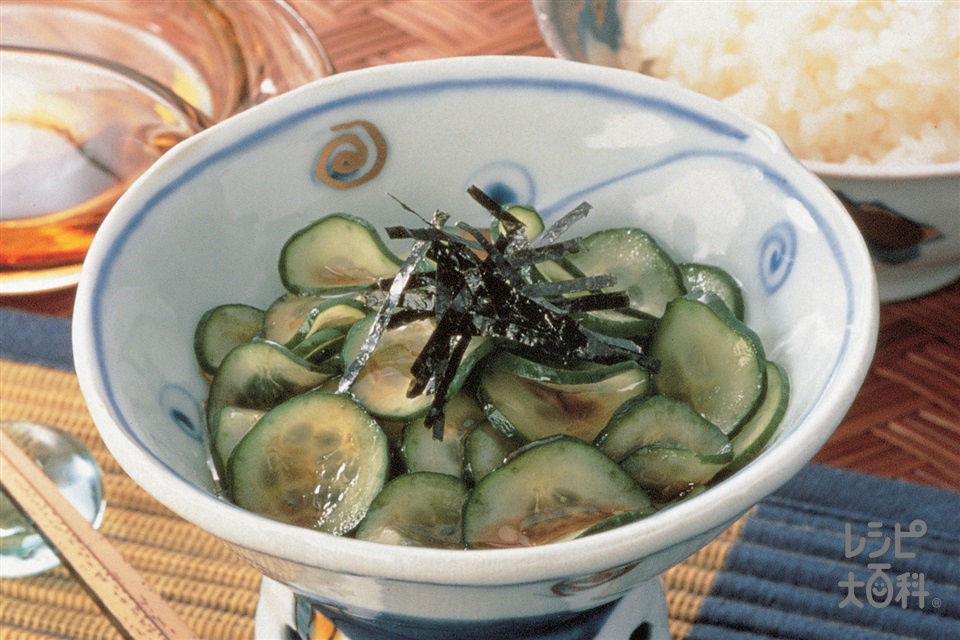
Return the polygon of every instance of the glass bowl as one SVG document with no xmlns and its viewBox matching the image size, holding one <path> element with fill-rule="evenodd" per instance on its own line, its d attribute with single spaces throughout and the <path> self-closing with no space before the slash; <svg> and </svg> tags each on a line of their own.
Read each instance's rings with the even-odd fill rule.
<svg viewBox="0 0 960 640">
<path fill-rule="evenodd" d="M 48 1 L 10 0 L 0 4 L 0 43 L 5 48 L 3 67 L 4 206 L 0 218 L 3 240 L 0 267 L 0 295 L 33 293 L 69 287 L 77 282 L 81 264 L 96 228 L 124 188 L 169 147 L 184 137 L 295 87 L 333 73 L 333 67 L 316 36 L 296 10 L 283 0 L 238 3 L 213 0 L 98 1 L 92 0 Z M 125 78 L 109 90 L 102 88 L 108 76 Z M 93 160 L 84 153 L 90 144 L 101 147 Z M 157 120 L 171 131 L 156 136 Z M 158 100 L 153 116 L 146 103 Z M 65 183 L 71 188 L 51 189 L 49 185 Z M 47 103 L 39 116 L 33 105 Z M 111 166 L 108 171 L 96 167 L 104 161 Z M 23 122 L 33 122 L 29 136 Z"/>
</svg>

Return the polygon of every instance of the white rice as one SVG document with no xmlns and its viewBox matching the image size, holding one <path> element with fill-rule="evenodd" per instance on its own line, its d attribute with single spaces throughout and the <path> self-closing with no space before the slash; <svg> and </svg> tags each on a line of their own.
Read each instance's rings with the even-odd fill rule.
<svg viewBox="0 0 960 640">
<path fill-rule="evenodd" d="M 690 1 L 625 3 L 623 66 L 669 80 L 712 97 L 773 128 L 800 159 L 814 161 L 857 164 L 912 165 L 960 161 L 960 1 L 887 1 L 848 2 Z"/>
</svg>

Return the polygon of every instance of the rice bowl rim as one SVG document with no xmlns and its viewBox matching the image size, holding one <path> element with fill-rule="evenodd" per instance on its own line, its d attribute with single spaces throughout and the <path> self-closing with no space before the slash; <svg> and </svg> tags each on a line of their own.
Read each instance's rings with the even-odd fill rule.
<svg viewBox="0 0 960 640">
<path fill-rule="evenodd" d="M 846 180 L 861 180 L 867 182 L 877 182 L 895 180 L 918 180 L 946 178 L 960 176 L 960 159 L 944 162 L 931 162 L 904 164 L 884 164 L 817 161 L 806 159 L 791 150 L 800 162 L 812 172 L 822 178 Z M 589 61 L 576 54 L 559 34 L 562 30 L 558 28 L 557 23 L 549 19 L 552 14 L 545 8 L 550 5 L 550 0 L 530 0 L 537 18 L 537 26 L 553 55 L 558 58 L 603 66 L 611 66 Z M 617 64 L 613 67 L 637 73 L 672 83 L 716 101 L 720 102 L 720 99 L 668 79 L 662 78 Z M 775 127 L 741 112 L 744 116 L 762 124 L 774 132 L 789 147 Z M 734 108 L 728 104 L 726 108 Z"/>
<path fill-rule="evenodd" d="M 875 181 L 917 180 L 939 178 L 960 177 L 960 161 L 937 163 L 915 164 L 865 164 L 833 163 L 817 161 L 810 161 L 798 158 L 808 169 L 821 178 Z"/>
</svg>

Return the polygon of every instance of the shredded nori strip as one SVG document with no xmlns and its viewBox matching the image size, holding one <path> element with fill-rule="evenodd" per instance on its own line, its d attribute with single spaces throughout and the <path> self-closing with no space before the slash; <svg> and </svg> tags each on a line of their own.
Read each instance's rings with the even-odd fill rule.
<svg viewBox="0 0 960 640">
<path fill-rule="evenodd" d="M 461 221 L 456 226 L 471 238 L 463 238 L 444 227 L 450 215 L 437 211 L 426 228 L 388 227 L 387 237 L 415 239 L 414 246 L 395 277 L 378 282 L 373 289 L 364 294 L 367 303 L 380 309 L 356 359 L 346 368 L 337 392 L 347 393 L 387 327 L 411 318 L 436 317 L 436 327 L 410 369 L 413 379 L 406 395 L 434 394 L 424 422 L 436 439 L 442 439 L 448 393 L 473 337 L 487 337 L 510 343 L 516 350 L 569 367 L 582 362 L 609 363 L 631 360 L 652 371 L 659 369 L 659 361 L 645 354 L 639 345 L 629 340 L 603 335 L 584 328 L 574 314 L 605 309 L 628 309 L 630 299 L 624 291 L 600 292 L 616 283 L 613 275 L 585 276 L 575 271 L 571 279 L 549 283 L 532 277 L 537 264 L 549 260 L 565 261 L 566 255 L 582 250 L 579 239 L 557 242 L 557 238 L 589 213 L 589 203 L 580 204 L 531 241 L 527 238 L 524 224 L 476 186 L 472 186 L 466 191 L 502 225 L 503 232 L 492 242 L 484 231 Z M 423 271 L 425 258 L 435 263 L 433 271 Z M 405 210 L 421 216 L 401 203 Z"/>
<path fill-rule="evenodd" d="M 345 369 L 338 384 L 337 393 L 347 394 L 385 330 L 411 276 L 422 260 L 423 256 L 431 245 L 425 241 L 417 241 L 391 283 L 387 297 L 382 304 L 374 320 L 373 325 L 357 356 Z M 449 218 L 448 214 L 437 211 L 434 215 L 432 225 L 439 227 L 443 226 Z"/>
<path fill-rule="evenodd" d="M 614 292 L 590 294 L 556 301 L 557 306 L 568 313 L 579 313 L 593 311 L 620 309 L 629 304 L 629 297 L 626 292 L 616 291 Z"/>
<path fill-rule="evenodd" d="M 588 276 L 566 280 L 549 282 L 539 282 L 528 284 L 521 289 L 524 294 L 531 297 L 554 298 L 566 294 L 612 286 L 617 283 L 615 277 L 607 275 Z M 566 303 L 567 298 L 555 302 Z"/>
<path fill-rule="evenodd" d="M 509 253 L 509 262 L 515 266 L 523 266 L 530 265 L 550 260 L 557 260 L 571 253 L 576 253 L 580 251 L 582 247 L 579 239 L 569 240 L 569 241 L 536 247 L 529 246 L 517 249 Z"/>
<path fill-rule="evenodd" d="M 560 218 L 553 224 L 536 237 L 531 244 L 536 247 L 555 242 L 557 238 L 568 231 L 571 226 L 580 220 L 586 217 L 592 207 L 588 203 L 584 202 Z"/>
</svg>

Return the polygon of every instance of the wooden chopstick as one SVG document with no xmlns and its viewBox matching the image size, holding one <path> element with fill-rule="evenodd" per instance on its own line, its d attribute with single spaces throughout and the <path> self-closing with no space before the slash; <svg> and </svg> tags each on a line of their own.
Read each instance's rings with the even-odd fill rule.
<svg viewBox="0 0 960 640">
<path fill-rule="evenodd" d="M 70 504 L 53 483 L 4 431 L 0 429 L 0 482 L 11 498 L 33 522 L 38 530 L 56 551 L 65 564 L 98 602 L 117 628 L 125 637 L 137 640 L 170 639 L 197 639 L 196 635 L 105 538 Z"/>
</svg>

